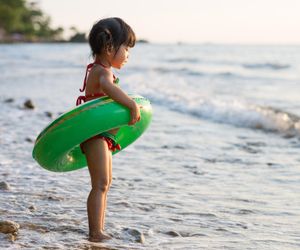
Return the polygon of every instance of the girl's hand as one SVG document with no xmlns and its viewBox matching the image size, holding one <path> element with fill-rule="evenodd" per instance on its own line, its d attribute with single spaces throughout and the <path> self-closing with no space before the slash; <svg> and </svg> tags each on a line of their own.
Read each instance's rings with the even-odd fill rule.
<svg viewBox="0 0 300 250">
<path fill-rule="evenodd" d="M 133 125 L 140 120 L 140 108 L 136 103 L 134 100 L 132 103 L 132 107 L 130 109 L 131 119 L 128 124 L 131 125 Z"/>
</svg>

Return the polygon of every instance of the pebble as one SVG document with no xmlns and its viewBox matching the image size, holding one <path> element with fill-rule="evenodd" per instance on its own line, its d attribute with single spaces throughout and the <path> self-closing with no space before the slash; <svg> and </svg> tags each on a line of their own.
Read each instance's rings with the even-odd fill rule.
<svg viewBox="0 0 300 250">
<path fill-rule="evenodd" d="M 10 190 L 10 186 L 7 182 L 3 181 L 1 182 L 0 183 L 0 190 Z"/>
<path fill-rule="evenodd" d="M 62 199 L 63 198 L 52 196 L 48 196 L 47 199 L 53 201 L 61 201 Z"/>
<path fill-rule="evenodd" d="M 14 102 L 14 99 L 12 98 L 7 98 L 9 99 L 5 99 L 4 102 L 6 103 L 10 103 Z"/>
<path fill-rule="evenodd" d="M 0 221 L 0 232 L 3 233 L 7 234 L 12 233 L 12 234 L 17 233 L 20 227 L 19 224 L 13 221 L 9 221 L 10 220 L 6 221 Z"/>
<path fill-rule="evenodd" d="M 130 235 L 133 236 L 135 242 L 142 243 L 142 245 L 145 241 L 145 238 L 143 233 L 136 229 L 125 228 L 124 231 Z"/>
<path fill-rule="evenodd" d="M 52 118 L 53 118 L 53 113 L 49 111 L 45 111 L 44 113 L 47 117 Z"/>
<path fill-rule="evenodd" d="M 167 232 L 166 233 L 166 234 L 174 237 L 181 237 L 181 234 L 175 231 L 169 231 Z"/>
<path fill-rule="evenodd" d="M 29 206 L 28 209 L 32 212 L 36 211 L 38 209 L 33 205 Z"/>
<path fill-rule="evenodd" d="M 26 137 L 25 140 L 26 142 L 30 142 L 31 144 L 33 141 L 33 139 L 28 137 Z"/>
<path fill-rule="evenodd" d="M 35 107 L 35 106 L 32 101 L 32 100 L 29 99 L 25 101 L 24 104 L 24 108 L 29 109 L 34 109 Z"/>
</svg>

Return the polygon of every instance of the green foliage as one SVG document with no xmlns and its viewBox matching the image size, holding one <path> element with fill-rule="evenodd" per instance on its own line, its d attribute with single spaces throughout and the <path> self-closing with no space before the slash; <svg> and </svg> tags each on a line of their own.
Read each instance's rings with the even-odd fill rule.
<svg viewBox="0 0 300 250">
<path fill-rule="evenodd" d="M 86 40 L 85 33 L 81 33 L 79 32 L 77 33 L 71 37 L 69 41 L 72 42 L 86 42 Z"/>
<path fill-rule="evenodd" d="M 78 31 L 76 27 L 72 26 L 71 28 L 70 26 L 70 29 L 74 34 L 70 37 L 69 42 L 78 43 L 82 43 L 87 41 L 86 36 L 86 34 L 79 31 Z"/>
<path fill-rule="evenodd" d="M 50 26 L 51 21 L 50 17 L 44 14 L 39 8 L 35 2 L 28 3 L 24 0 L 0 0 L 0 29 L 4 30 L 7 35 L 10 36 L 14 34 L 19 34 L 24 36 L 25 40 L 53 40 L 60 39 L 63 32 L 63 28 L 52 29 Z"/>
</svg>

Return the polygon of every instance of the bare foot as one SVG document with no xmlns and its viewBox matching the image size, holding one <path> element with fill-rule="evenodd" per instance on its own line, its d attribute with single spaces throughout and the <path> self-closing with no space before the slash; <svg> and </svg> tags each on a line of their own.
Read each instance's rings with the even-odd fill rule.
<svg viewBox="0 0 300 250">
<path fill-rule="evenodd" d="M 94 234 L 90 234 L 89 238 L 88 240 L 92 242 L 100 242 L 111 239 L 112 237 L 108 235 L 103 233 L 104 232 L 99 232 L 101 233 Z"/>
</svg>

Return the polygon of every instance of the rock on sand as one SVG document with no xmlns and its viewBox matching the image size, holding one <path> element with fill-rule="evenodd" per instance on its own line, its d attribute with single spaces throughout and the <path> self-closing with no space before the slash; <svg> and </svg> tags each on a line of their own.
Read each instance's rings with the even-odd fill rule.
<svg viewBox="0 0 300 250">
<path fill-rule="evenodd" d="M 32 101 L 32 100 L 29 99 L 25 101 L 24 104 L 24 108 L 29 109 L 34 109 L 35 107 L 35 106 Z"/>
<path fill-rule="evenodd" d="M 10 190 L 10 186 L 7 182 L 3 181 L 1 181 L 0 184 L 0 190 Z"/>
<path fill-rule="evenodd" d="M 7 221 L 0 221 L 0 232 L 3 233 L 7 234 L 12 233 L 12 234 L 17 233 L 19 228 L 20 228 L 19 224 L 13 221 L 9 221 L 9 220 Z"/>
</svg>

